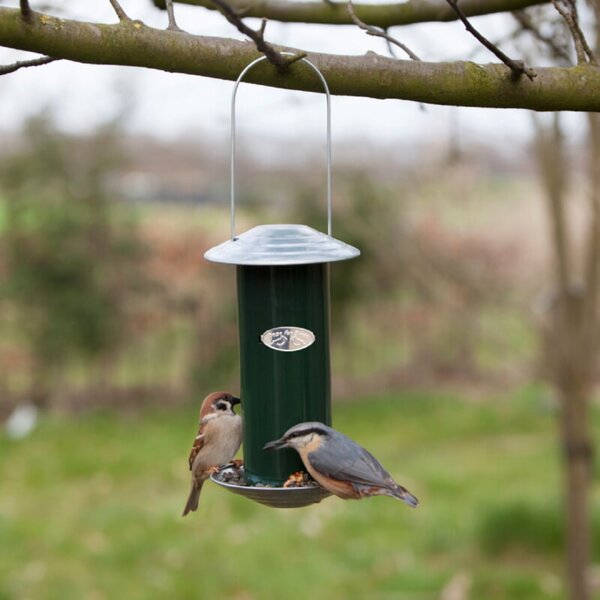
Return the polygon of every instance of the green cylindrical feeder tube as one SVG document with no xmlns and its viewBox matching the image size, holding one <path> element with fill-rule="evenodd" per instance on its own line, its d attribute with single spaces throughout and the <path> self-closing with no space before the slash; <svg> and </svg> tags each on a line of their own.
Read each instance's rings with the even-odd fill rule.
<svg viewBox="0 0 600 600">
<path fill-rule="evenodd" d="M 237 273 L 240 346 L 241 392 L 244 411 L 244 459 L 246 476 L 250 483 L 281 486 L 290 474 L 304 468 L 296 452 L 289 450 L 270 452 L 262 450 L 265 443 L 278 438 L 291 426 L 304 421 L 320 421 L 331 425 L 331 400 L 329 330 L 329 265 L 325 263 L 276 266 L 237 266 Z M 299 327 L 313 332 L 315 339 L 310 346 L 294 351 L 280 351 L 264 344 L 260 338 L 266 331 L 279 327 Z"/>
<path fill-rule="evenodd" d="M 305 470 L 297 453 L 293 450 L 263 451 L 264 444 L 281 437 L 290 427 L 305 421 L 318 421 L 331 426 L 330 322 L 329 277 L 330 263 L 353 258 L 361 254 L 357 249 L 305 225 L 289 224 L 276 224 L 258 226 L 206 251 L 205 258 L 215 262 L 236 265 L 240 348 L 241 394 L 244 423 L 244 471 L 248 486 L 240 486 L 235 493 L 252 488 L 252 495 L 262 486 L 269 486 L 269 498 L 255 499 L 271 506 L 284 507 L 299 506 L 318 501 L 323 497 L 319 492 L 306 494 L 306 489 L 297 491 L 303 498 L 295 496 L 293 490 L 287 488 L 282 496 L 275 495 L 292 473 Z"/>
</svg>

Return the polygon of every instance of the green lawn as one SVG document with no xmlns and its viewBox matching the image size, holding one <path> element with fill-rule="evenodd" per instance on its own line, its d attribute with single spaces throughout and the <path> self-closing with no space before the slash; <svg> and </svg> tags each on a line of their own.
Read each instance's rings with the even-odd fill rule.
<svg viewBox="0 0 600 600">
<path fill-rule="evenodd" d="M 48 418 L 29 440 L 13 441 L 0 437 L 0 599 L 202 598 L 261 599 L 439 599 L 441 590 L 453 579 L 471 582 L 471 599 L 539 599 L 564 598 L 561 580 L 560 474 L 555 439 L 555 416 L 541 391 L 533 388 L 517 394 L 478 401 L 443 395 L 407 393 L 359 399 L 335 407 L 335 426 L 367 446 L 397 478 L 422 500 L 417 511 L 386 497 L 355 502 L 329 498 L 317 506 L 289 511 L 267 509 L 207 484 L 197 513 L 183 519 L 179 516 L 188 490 L 187 451 L 195 432 L 196 408 L 131 416 L 107 414 Z M 595 484 L 596 509 L 600 508 L 600 488 Z"/>
</svg>

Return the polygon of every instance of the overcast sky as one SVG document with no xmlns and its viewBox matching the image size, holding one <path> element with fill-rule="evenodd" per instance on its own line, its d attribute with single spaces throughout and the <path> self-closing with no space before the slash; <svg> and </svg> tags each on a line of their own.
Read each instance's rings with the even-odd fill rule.
<svg viewBox="0 0 600 600">
<path fill-rule="evenodd" d="M 61 61 L 51 65 L 25 70 L 0 78 L 0 130 L 13 129 L 26 117 L 44 107 L 51 107 L 63 127 L 76 131 L 88 129 L 109 118 L 126 98 L 133 108 L 129 124 L 133 131 L 171 138 L 188 137 L 226 141 L 229 129 L 229 104 L 233 82 L 134 68 L 86 65 Z M 397 141 L 423 143 L 448 139 L 451 118 L 459 122 L 463 139 L 474 138 L 509 150 L 529 138 L 532 118 L 526 111 L 435 107 L 423 108 L 413 102 L 333 97 L 333 127 L 334 145 L 348 138 L 389 144 Z M 324 134 L 324 100 L 317 94 L 276 90 L 248 84 L 238 94 L 239 128 L 245 139 L 279 137 L 294 139 Z M 267 27 L 267 37 L 270 41 L 309 50 L 343 54 L 361 54 L 371 50 L 387 55 L 384 41 L 371 37 L 354 27 L 284 24 L 272 22 Z M 426 24 L 395 29 L 391 33 L 406 43 L 425 60 L 448 60 L 472 58 L 478 46 L 458 23 L 446 24 Z M 216 12 L 183 5 L 176 5 L 178 24 L 191 33 L 240 38 L 240 34 Z M 71 3 L 61 16 L 91 21 L 116 22 L 108 0 L 79 0 Z M 149 0 L 121 0 L 121 4 L 131 17 L 140 19 L 150 26 L 165 27 L 167 20 L 166 13 L 155 8 Z M 492 39 L 498 39 L 513 26 L 509 16 L 478 17 L 476 24 Z M 32 56 L 25 53 L 0 49 L 0 64 Z M 496 60 L 482 48 L 474 57 L 481 62 Z M 570 115 L 571 131 L 577 131 L 580 116 Z M 0 0 L 0 6 L 18 6 L 17 0 Z"/>
</svg>

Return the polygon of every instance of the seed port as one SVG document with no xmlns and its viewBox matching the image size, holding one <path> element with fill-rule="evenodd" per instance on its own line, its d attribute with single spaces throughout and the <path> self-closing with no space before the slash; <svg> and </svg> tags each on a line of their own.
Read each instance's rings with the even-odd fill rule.
<svg viewBox="0 0 600 600">
<path fill-rule="evenodd" d="M 331 494 L 313 481 L 305 485 L 296 487 L 272 487 L 265 485 L 251 485 L 247 482 L 244 472 L 243 466 L 238 468 L 234 465 L 227 465 L 211 476 L 213 482 L 233 493 L 240 495 L 264 505 L 274 508 L 298 508 L 317 503 Z"/>
</svg>

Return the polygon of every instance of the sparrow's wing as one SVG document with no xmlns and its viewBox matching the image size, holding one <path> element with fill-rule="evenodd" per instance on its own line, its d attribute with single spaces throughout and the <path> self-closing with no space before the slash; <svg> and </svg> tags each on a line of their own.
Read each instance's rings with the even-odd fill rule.
<svg viewBox="0 0 600 600">
<path fill-rule="evenodd" d="M 319 448 L 308 455 L 309 460 L 314 468 L 325 475 L 336 480 L 349 482 L 359 485 L 388 487 L 391 479 L 390 475 L 382 466 L 377 459 L 366 450 L 351 439 L 336 431 L 334 436 Z"/>
<path fill-rule="evenodd" d="M 195 459 L 197 455 L 204 445 L 205 441 L 205 436 L 204 431 L 205 427 L 204 423 L 201 423 L 198 433 L 194 440 L 190 453 L 188 461 L 190 470 L 191 470 Z"/>
</svg>

